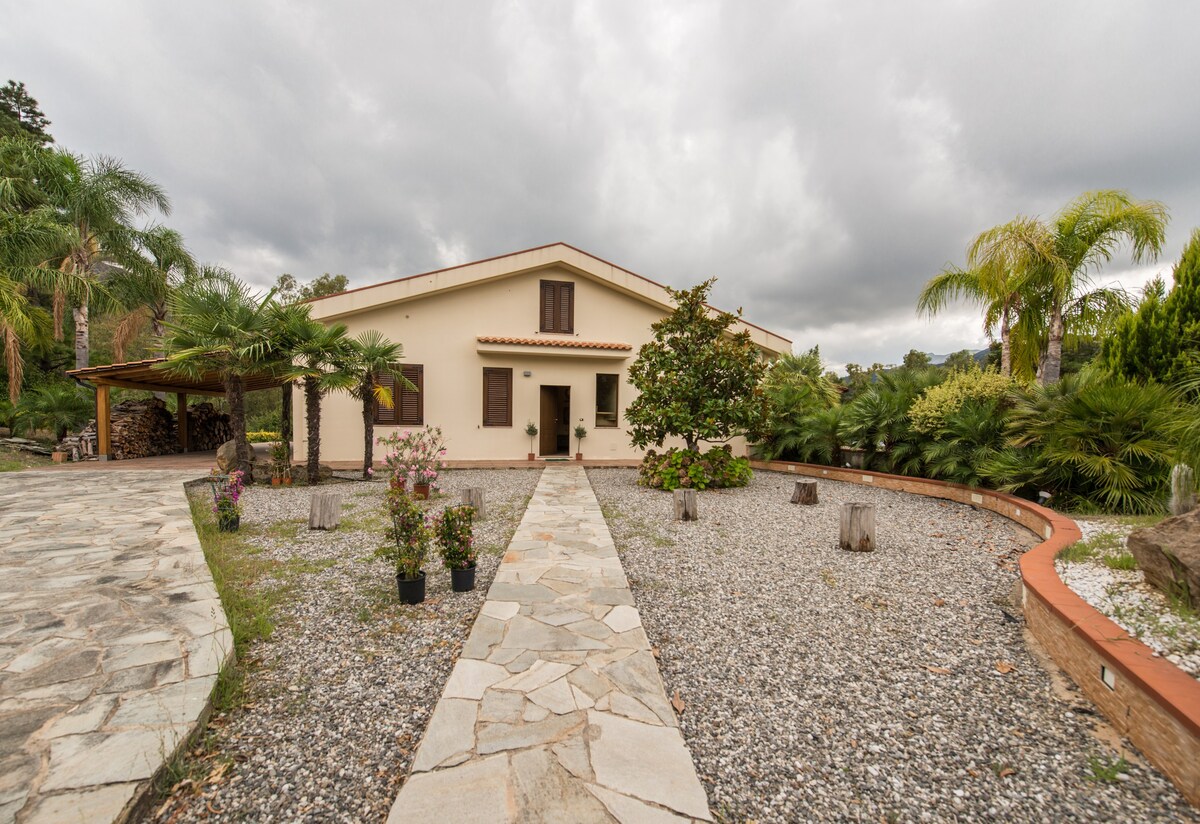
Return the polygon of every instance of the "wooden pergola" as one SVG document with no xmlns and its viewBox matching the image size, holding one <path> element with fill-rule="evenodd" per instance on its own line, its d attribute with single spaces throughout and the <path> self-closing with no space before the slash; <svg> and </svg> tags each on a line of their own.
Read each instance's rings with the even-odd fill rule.
<svg viewBox="0 0 1200 824">
<path fill-rule="evenodd" d="M 113 387 L 175 394 L 177 402 L 177 428 L 180 447 L 185 452 L 189 451 L 189 437 L 186 411 L 188 395 L 195 395 L 223 397 L 225 393 L 224 383 L 217 372 L 207 372 L 196 380 L 166 371 L 163 367 L 167 359 L 162 357 L 137 361 L 69 370 L 65 373 L 78 381 L 92 384 L 96 393 L 97 451 L 103 461 L 111 455 L 111 403 L 110 392 Z M 244 378 L 244 387 L 246 392 L 279 387 L 286 383 L 285 379 L 269 375 L 255 375 Z"/>
</svg>

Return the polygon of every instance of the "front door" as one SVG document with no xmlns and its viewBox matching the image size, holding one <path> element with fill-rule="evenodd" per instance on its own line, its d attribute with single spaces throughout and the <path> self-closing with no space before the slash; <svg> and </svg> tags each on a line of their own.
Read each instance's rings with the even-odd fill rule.
<svg viewBox="0 0 1200 824">
<path fill-rule="evenodd" d="M 539 435 L 540 456 L 569 455 L 570 386 L 546 386 L 541 386 Z"/>
</svg>

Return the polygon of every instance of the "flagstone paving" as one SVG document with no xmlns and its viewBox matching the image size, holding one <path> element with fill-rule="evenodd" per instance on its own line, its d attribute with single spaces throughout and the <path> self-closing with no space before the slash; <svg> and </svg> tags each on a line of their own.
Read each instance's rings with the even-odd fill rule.
<svg viewBox="0 0 1200 824">
<path fill-rule="evenodd" d="M 545 470 L 432 717 L 408 778 L 394 803 L 388 822 L 436 820 L 451 814 L 456 821 L 501 822 L 652 822 L 711 821 L 706 798 L 667 697 L 615 547 L 583 468 L 556 467 Z"/>
<path fill-rule="evenodd" d="M 27 472 L 0 474 L 0 822 L 112 821 L 126 815 L 159 769 L 194 730 L 207 711 L 218 671 L 232 654 L 232 637 L 192 523 L 183 484 L 196 473 L 81 471 L 71 473 Z"/>
</svg>

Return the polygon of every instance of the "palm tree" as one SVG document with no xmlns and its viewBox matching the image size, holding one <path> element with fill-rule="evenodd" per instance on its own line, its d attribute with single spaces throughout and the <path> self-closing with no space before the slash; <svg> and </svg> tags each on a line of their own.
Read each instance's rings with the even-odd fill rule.
<svg viewBox="0 0 1200 824">
<path fill-rule="evenodd" d="M 68 382 L 55 382 L 41 385 L 26 395 L 17 409 L 20 419 L 29 422 L 29 429 L 45 429 L 53 431 L 57 443 L 65 438 L 68 430 L 77 428 L 88 421 L 94 414 L 93 401 L 81 387 Z"/>
<path fill-rule="evenodd" d="M 229 272 L 206 267 L 201 278 L 178 289 L 169 298 L 169 319 L 165 322 L 167 358 L 163 368 L 170 372 L 196 379 L 207 373 L 217 372 L 224 383 L 236 448 L 238 469 L 243 471 L 248 482 L 252 479 L 251 448 L 246 436 L 244 398 L 246 377 L 273 373 L 278 367 L 280 349 L 272 319 L 274 304 L 272 291 L 260 298 Z"/>
<path fill-rule="evenodd" d="M 142 233 L 132 227 L 133 218 L 156 210 L 169 215 L 170 202 L 162 188 L 145 176 L 126 168 L 117 160 L 103 156 L 87 159 L 60 151 L 59 173 L 46 178 L 41 183 L 63 224 L 71 229 L 71 237 L 54 258 L 53 263 L 60 271 L 72 274 L 92 283 L 98 280 L 103 269 L 102 264 L 115 263 L 119 266 L 136 265 L 138 244 Z M 89 295 L 72 295 L 60 290 L 55 293 L 56 322 L 66 299 L 74 299 L 76 368 L 89 366 Z"/>
<path fill-rule="evenodd" d="M 357 377 L 348 369 L 352 354 L 345 326 L 341 324 L 329 326 L 311 318 L 311 307 L 306 304 L 293 304 L 285 307 L 276 307 L 273 320 L 280 345 L 291 357 L 291 365 L 283 368 L 283 374 L 292 382 L 300 381 L 304 392 L 307 429 L 307 471 L 309 484 L 317 484 L 320 478 L 320 398 L 331 390 L 348 390 L 354 386 Z"/>
<path fill-rule="evenodd" d="M 125 266 L 114 273 L 108 288 L 115 301 L 126 311 L 117 325 L 113 341 L 116 361 L 124 361 L 125 349 L 148 325 L 156 347 L 161 355 L 170 292 L 199 275 L 196 264 L 178 232 L 163 226 L 156 226 L 138 234 L 136 241 L 142 254 L 126 261 Z"/>
<path fill-rule="evenodd" d="M 931 317 L 946 308 L 952 301 L 963 298 L 982 305 L 984 310 L 984 331 L 994 341 L 998 327 L 1001 350 L 1001 374 L 1013 374 L 1013 330 L 1026 299 L 1022 268 L 1027 257 L 1051 254 L 1052 250 L 1034 218 L 1018 217 L 1013 221 L 983 232 L 976 237 L 967 250 L 967 268 L 947 267 L 925 285 L 918 300 L 918 314 Z M 1025 340 L 1018 338 L 1018 355 L 1023 354 Z"/>
<path fill-rule="evenodd" d="M 1164 242 L 1167 208 L 1157 201 L 1133 201 L 1124 191 L 1106 190 L 1084 193 L 1066 206 L 1049 222 L 1022 216 L 980 234 L 968 252 L 968 270 L 948 269 L 927 284 L 918 302 L 918 312 L 932 314 L 943 308 L 949 300 L 963 295 L 985 305 L 985 326 L 989 331 L 1000 323 L 1002 354 L 1006 337 L 1015 346 L 1008 367 L 1019 374 L 1037 368 L 1039 380 L 1044 386 L 1060 378 L 1063 341 L 1068 332 L 1096 334 L 1106 328 L 1130 302 L 1120 289 L 1091 289 L 1091 274 L 1111 258 L 1122 242 L 1130 242 L 1133 262 L 1156 259 Z"/>
<path fill-rule="evenodd" d="M 357 380 L 350 393 L 361 402 L 364 430 L 363 479 L 369 479 L 373 462 L 375 403 L 392 408 L 395 401 L 390 390 L 378 379 L 383 375 L 390 375 L 396 383 L 402 383 L 405 389 L 417 390 L 402 374 L 399 361 L 403 356 L 403 346 L 387 339 L 377 330 L 371 329 L 363 332 L 351 340 L 351 357 L 350 370 Z"/>
</svg>

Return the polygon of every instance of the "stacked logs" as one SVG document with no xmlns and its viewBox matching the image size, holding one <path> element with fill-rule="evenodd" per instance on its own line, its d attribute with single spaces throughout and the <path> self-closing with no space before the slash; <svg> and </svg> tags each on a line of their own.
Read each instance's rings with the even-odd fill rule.
<svg viewBox="0 0 1200 824">
<path fill-rule="evenodd" d="M 228 414 L 216 410 L 212 403 L 205 402 L 188 407 L 188 418 L 189 450 L 194 451 L 205 451 L 214 450 L 234 437 Z"/>
<path fill-rule="evenodd" d="M 175 453 L 179 450 L 174 418 L 163 401 L 156 398 L 142 400 L 126 400 L 111 408 L 111 453 L 114 460 L 123 460 Z M 81 433 L 81 438 L 95 437 L 96 424 L 93 419 Z"/>
</svg>

